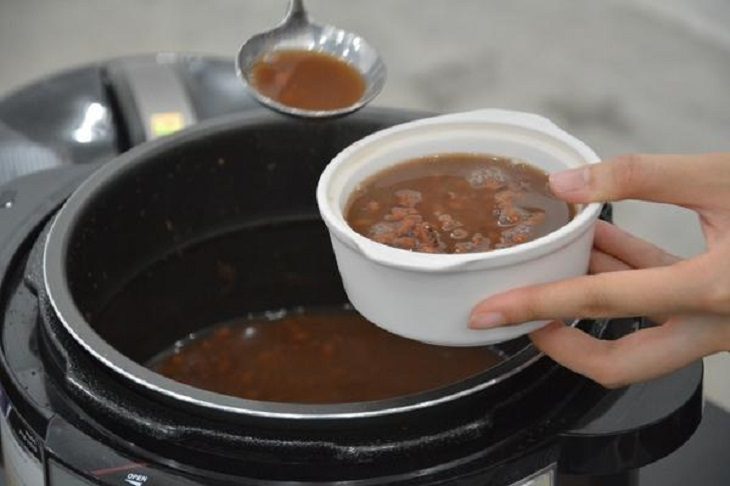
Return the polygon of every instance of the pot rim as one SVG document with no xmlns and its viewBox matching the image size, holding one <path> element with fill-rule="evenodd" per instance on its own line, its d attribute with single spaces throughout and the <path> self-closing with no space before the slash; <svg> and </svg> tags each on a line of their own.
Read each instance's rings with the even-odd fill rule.
<svg viewBox="0 0 730 486">
<path fill-rule="evenodd" d="M 54 217 L 43 248 L 43 277 L 44 289 L 41 297 L 46 299 L 63 328 L 87 353 L 116 375 L 132 382 L 147 391 L 202 408 L 244 416 L 272 419 L 309 420 L 351 419 L 385 416 L 434 407 L 477 393 L 493 386 L 520 372 L 544 356 L 528 341 L 524 347 L 501 363 L 467 379 L 444 387 L 410 395 L 377 401 L 336 404 L 302 404 L 256 401 L 215 393 L 171 380 L 133 361 L 103 339 L 86 320 L 76 305 L 67 282 L 66 259 L 69 241 L 81 215 L 109 185 L 114 183 L 120 175 L 132 171 L 149 160 L 185 145 L 204 142 L 209 137 L 269 123 L 292 123 L 290 119 L 263 110 L 251 113 L 239 114 L 208 121 L 175 134 L 134 148 L 104 165 L 78 186 Z M 429 114 L 391 109 L 378 109 L 366 108 L 352 119 L 371 117 L 375 121 L 390 118 L 411 119 Z"/>
</svg>

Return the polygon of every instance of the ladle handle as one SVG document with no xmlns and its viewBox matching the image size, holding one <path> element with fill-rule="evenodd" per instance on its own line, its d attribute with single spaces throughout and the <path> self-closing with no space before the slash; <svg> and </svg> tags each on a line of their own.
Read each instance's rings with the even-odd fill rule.
<svg viewBox="0 0 730 486">
<path fill-rule="evenodd" d="M 291 23 L 295 22 L 300 23 L 308 23 L 308 15 L 306 11 L 302 0 L 290 0 L 288 10 L 285 19 L 285 23 Z"/>
</svg>

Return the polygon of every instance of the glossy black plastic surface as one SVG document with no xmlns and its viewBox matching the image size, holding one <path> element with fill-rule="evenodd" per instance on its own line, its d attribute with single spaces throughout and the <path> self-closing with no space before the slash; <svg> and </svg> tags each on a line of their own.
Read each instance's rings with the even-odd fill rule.
<svg viewBox="0 0 730 486">
<path fill-rule="evenodd" d="M 698 427 L 702 416 L 703 400 L 703 364 L 700 360 L 667 376 L 616 390 L 607 391 L 593 384 L 584 391 L 585 395 L 595 394 L 598 398 L 591 410 L 582 417 L 573 429 L 562 434 L 563 440 L 560 464 L 561 470 L 575 474 L 614 474 L 649 464 L 677 449 L 689 439 Z M 608 327 L 607 338 L 618 338 L 645 325 L 645 321 L 640 319 L 613 320 Z"/>
<path fill-rule="evenodd" d="M 32 140 L 57 151 L 64 160 L 79 162 L 91 162 L 105 160 L 118 154 L 118 138 L 108 93 L 105 83 L 103 65 L 95 64 L 60 73 L 19 89 L 0 100 L 0 119 L 10 127 Z"/>
<path fill-rule="evenodd" d="M 83 66 L 51 75 L 21 88 L 0 99 L 0 121 L 21 135 L 56 153 L 62 163 L 89 163 L 108 160 L 133 146 L 131 134 L 139 130 L 141 121 L 136 118 L 135 101 L 125 88 L 124 72 L 114 68 L 117 59 Z M 152 63 L 172 64 L 186 90 L 199 120 L 260 108 L 237 77 L 232 59 L 181 54 L 137 56 L 133 58 Z"/>
</svg>

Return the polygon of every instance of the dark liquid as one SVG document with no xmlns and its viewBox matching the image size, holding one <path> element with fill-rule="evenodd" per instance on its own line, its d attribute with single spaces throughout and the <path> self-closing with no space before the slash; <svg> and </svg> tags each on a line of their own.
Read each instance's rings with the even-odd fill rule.
<svg viewBox="0 0 730 486">
<path fill-rule="evenodd" d="M 265 319 L 241 320 L 216 326 L 209 332 L 175 346 L 173 351 L 150 364 L 154 370 L 176 381 L 220 393 L 254 400 L 303 403 L 342 403 L 386 399 L 429 390 L 457 382 L 488 369 L 503 360 L 502 356 L 488 348 L 454 348 L 429 345 L 396 336 L 380 329 L 354 312 L 311 311 L 304 313 L 293 313 L 273 322 Z"/>
<path fill-rule="evenodd" d="M 360 100 L 365 90 L 365 81 L 360 73 L 345 62 L 331 55 L 309 51 L 291 50 L 269 52 L 256 62 L 252 71 L 252 85 L 258 92 L 287 106 L 311 110 L 332 110 L 349 107 Z"/>
<path fill-rule="evenodd" d="M 355 231 L 375 241 L 398 248 L 429 253 L 469 253 L 509 247 L 543 236 L 566 224 L 574 216 L 572 206 L 555 198 L 549 190 L 547 175 L 534 167 L 505 158 L 472 154 L 441 154 L 408 161 L 374 175 L 362 184 L 351 197 L 346 212 L 346 220 Z"/>
</svg>

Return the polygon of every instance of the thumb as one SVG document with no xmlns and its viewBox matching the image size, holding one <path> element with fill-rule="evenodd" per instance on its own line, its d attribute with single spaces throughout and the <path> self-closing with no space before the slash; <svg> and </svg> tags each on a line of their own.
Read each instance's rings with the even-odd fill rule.
<svg viewBox="0 0 730 486">
<path fill-rule="evenodd" d="M 624 156 L 584 167 L 550 174 L 550 185 L 553 192 L 559 197 L 569 202 L 580 203 L 629 199 L 637 199 L 688 206 L 709 206 L 717 204 L 718 196 L 726 193 L 730 183 L 730 154 L 680 155 L 637 155 Z"/>
</svg>

